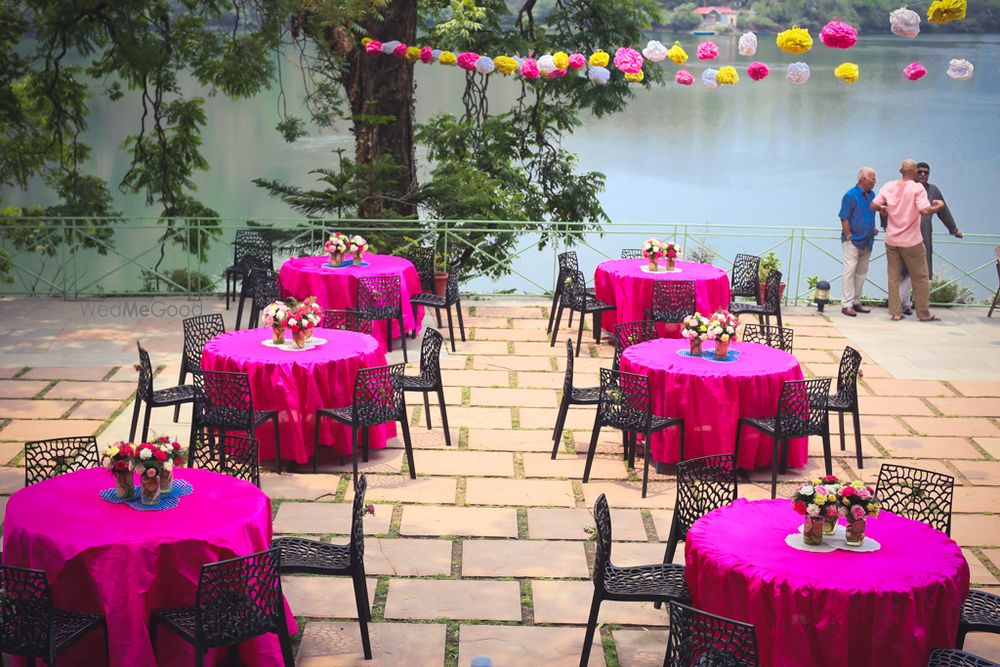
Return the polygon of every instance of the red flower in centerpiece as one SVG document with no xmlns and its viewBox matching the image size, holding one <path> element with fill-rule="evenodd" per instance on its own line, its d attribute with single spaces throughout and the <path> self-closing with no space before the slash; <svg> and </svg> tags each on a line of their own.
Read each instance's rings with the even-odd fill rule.
<svg viewBox="0 0 1000 667">
<path fill-rule="evenodd" d="M 162 462 L 166 461 L 167 457 L 166 453 L 161 450 L 157 450 L 153 452 L 153 456 L 157 461 Z"/>
<path fill-rule="evenodd" d="M 828 475 L 821 478 L 823 483 L 823 484 L 827 485 L 839 482 L 839 478 L 834 475 Z"/>
<path fill-rule="evenodd" d="M 857 492 L 855 488 L 851 486 L 845 486 L 840 492 L 842 496 L 847 497 L 855 495 Z"/>
<path fill-rule="evenodd" d="M 805 515 L 807 507 L 806 503 L 801 501 L 794 501 L 793 504 L 793 510 L 802 515 Z"/>
</svg>

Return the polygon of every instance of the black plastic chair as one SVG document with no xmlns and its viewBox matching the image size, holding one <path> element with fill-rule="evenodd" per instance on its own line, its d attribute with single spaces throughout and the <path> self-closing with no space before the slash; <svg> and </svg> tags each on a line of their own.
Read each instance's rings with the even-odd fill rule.
<svg viewBox="0 0 1000 667">
<path fill-rule="evenodd" d="M 793 350 L 794 331 L 790 328 L 767 326 L 756 324 L 745 324 L 740 339 L 742 341 L 762 344 L 792 354 Z"/>
<path fill-rule="evenodd" d="M 650 442 L 652 434 L 672 426 L 679 427 L 680 456 L 683 460 L 684 442 L 684 419 L 652 415 L 652 411 L 648 378 L 643 375 L 605 369 L 600 369 L 600 393 L 591 440 L 582 481 L 587 484 L 601 428 L 606 425 L 623 431 L 624 457 L 633 468 L 638 433 L 644 434 L 644 465 L 642 489 L 642 497 L 646 498 L 650 457 Z"/>
<path fill-rule="evenodd" d="M 291 643 L 288 631 L 280 576 L 281 556 L 278 549 L 274 548 L 249 555 L 202 565 L 194 606 L 157 611 L 152 614 L 149 623 L 150 637 L 155 657 L 158 626 L 163 626 L 194 647 L 195 667 L 203 667 L 207 650 L 228 645 L 230 660 L 235 663 L 240 644 L 263 634 L 276 633 L 279 639 L 285 667 L 294 667 Z"/>
<path fill-rule="evenodd" d="M 687 532 L 696 521 L 713 510 L 726 506 L 736 500 L 738 494 L 737 453 L 712 455 L 688 460 L 680 460 L 677 465 L 677 493 L 674 511 L 663 562 L 671 563 L 675 556 L 677 543 L 686 539 Z"/>
<path fill-rule="evenodd" d="M 433 247 L 425 246 L 411 246 L 401 255 L 413 264 L 418 276 L 421 287 L 421 292 L 434 292 L 434 266 L 435 252 Z"/>
<path fill-rule="evenodd" d="M 576 312 L 580 314 L 579 328 L 575 355 L 579 356 L 584 324 L 584 316 L 589 314 L 593 316 L 594 341 L 599 342 L 601 331 L 601 316 L 605 311 L 614 310 L 616 307 L 599 300 L 588 291 L 582 271 L 567 271 L 562 293 L 560 297 L 557 315 L 552 334 L 550 346 L 554 347 L 563 313 L 567 307 L 570 311 L 572 320 L 572 313 Z"/>
<path fill-rule="evenodd" d="M 185 385 L 188 373 L 197 373 L 201 371 L 201 361 L 205 345 L 209 340 L 226 332 L 224 317 L 220 314 L 213 313 L 205 315 L 190 317 L 182 321 L 184 341 L 180 371 L 177 386 Z M 178 422 L 180 406 L 175 407 L 174 422 Z"/>
<path fill-rule="evenodd" d="M 998 279 L 998 287 L 991 303 L 991 306 L 988 312 L 988 318 L 992 316 L 994 310 L 1000 301 L 1000 244 L 995 247 L 996 266 Z"/>
<path fill-rule="evenodd" d="M 766 279 L 763 304 L 740 302 L 732 302 L 729 307 L 729 311 L 734 315 L 749 314 L 756 314 L 760 325 L 770 324 L 770 316 L 776 316 L 777 326 L 782 328 L 782 322 L 780 302 L 780 287 L 782 276 L 781 272 L 772 269 Z"/>
<path fill-rule="evenodd" d="M 354 398 L 352 404 L 341 408 L 325 408 L 317 411 L 315 422 L 315 439 L 316 447 L 313 458 L 313 471 L 317 472 L 317 464 L 321 418 L 326 417 L 351 427 L 352 440 L 353 478 L 356 485 L 358 477 L 358 451 L 360 442 L 363 450 L 363 461 L 368 462 L 369 427 L 399 420 L 402 429 L 410 479 L 416 478 L 411 439 L 408 424 L 403 387 L 404 363 L 393 365 L 360 369 L 354 385 Z"/>
<path fill-rule="evenodd" d="M 429 400 L 429 393 L 433 391 L 437 394 L 446 444 L 450 448 L 451 443 L 440 363 L 440 355 L 443 344 L 443 337 L 438 331 L 431 329 L 426 329 L 422 340 L 419 372 L 417 376 L 403 376 L 403 392 L 418 392 L 422 393 L 428 431 L 432 428 Z"/>
<path fill-rule="evenodd" d="M 423 292 L 410 298 L 410 302 L 413 309 L 415 321 L 418 306 L 431 307 L 435 309 L 436 317 L 439 328 L 441 324 L 441 308 L 444 308 L 447 316 L 449 335 L 452 351 L 456 352 L 456 347 L 452 314 L 452 307 L 455 308 L 460 330 L 461 340 L 466 342 L 463 317 L 461 309 L 461 300 L 459 285 L 461 266 L 457 264 L 450 266 L 446 285 L 445 296 L 440 296 L 432 292 Z"/>
<path fill-rule="evenodd" d="M 985 632 L 995 634 L 1000 634 L 1000 595 L 985 591 L 972 589 L 968 594 L 961 608 L 956 644 L 956 648 L 962 649 L 968 632 Z"/>
<path fill-rule="evenodd" d="M 615 371 L 620 368 L 620 362 L 622 353 L 631 346 L 656 339 L 657 337 L 656 322 L 649 320 L 633 321 L 615 324 L 615 350 L 612 367 Z"/>
<path fill-rule="evenodd" d="M 696 312 L 697 308 L 696 297 L 696 282 L 683 280 L 656 280 L 653 284 L 650 308 L 646 310 L 645 319 L 660 323 L 681 323 Z"/>
<path fill-rule="evenodd" d="M 881 509 L 914 520 L 921 521 L 950 536 L 954 487 L 954 477 L 944 474 L 921 469 L 892 464 L 881 464 L 875 494 Z"/>
<path fill-rule="evenodd" d="M 272 541 L 272 548 L 281 552 L 280 574 L 306 574 L 336 576 L 349 576 L 352 580 L 365 659 L 370 660 L 372 656 L 368 627 L 371 617 L 364 565 L 364 536 L 363 519 L 366 512 L 365 497 L 367 485 L 366 476 L 360 475 L 353 502 L 350 538 L 349 544 L 341 545 L 310 539 L 295 537 L 281 537 Z"/>
<path fill-rule="evenodd" d="M 759 662 L 755 629 L 753 625 L 704 612 L 674 600 L 669 600 L 670 630 L 664 667 L 759 667 Z"/>
<path fill-rule="evenodd" d="M 0 654 L 8 654 L 30 658 L 32 666 L 38 658 L 51 667 L 55 666 L 58 655 L 94 630 L 102 629 L 104 633 L 107 664 L 111 665 L 106 620 L 102 614 L 70 612 L 54 608 L 46 575 L 42 570 L 0 565 Z M 98 656 L 91 654 L 89 659 L 97 661 Z"/>
<path fill-rule="evenodd" d="M 137 340 L 137 346 L 140 360 L 138 381 L 129 436 L 129 441 L 134 441 L 139 419 L 140 405 L 144 406 L 141 442 L 146 442 L 148 434 L 152 409 L 160 407 L 174 407 L 176 412 L 182 404 L 194 403 L 194 387 L 190 385 L 183 385 L 155 390 L 153 386 L 153 371 L 148 353 Z"/>
<path fill-rule="evenodd" d="M 862 358 L 859 352 L 848 346 L 844 350 L 840 363 L 837 382 L 837 391 L 829 397 L 828 407 L 830 411 L 838 413 L 840 437 L 840 448 L 843 452 L 846 448 L 845 435 L 845 413 L 851 413 L 852 417 L 856 452 L 856 458 L 859 469 L 863 468 L 863 458 L 859 402 L 857 385 Z"/>
<path fill-rule="evenodd" d="M 237 230 L 234 245 L 234 263 L 226 269 L 226 309 L 229 310 L 230 290 L 233 299 L 237 297 L 236 284 L 240 282 L 238 317 L 239 321 L 244 301 L 250 294 L 245 281 L 247 275 L 252 268 L 260 268 L 273 269 L 273 246 L 271 240 L 267 238 L 258 230 L 250 229 L 246 230 Z"/>
<path fill-rule="evenodd" d="M 282 292 L 278 273 L 268 268 L 251 268 L 243 283 L 249 285 L 251 296 L 251 307 L 248 319 L 248 328 L 254 328 L 260 325 L 260 315 L 268 305 L 281 299 Z M 240 328 L 240 313 L 237 314 L 236 330 Z"/>
<path fill-rule="evenodd" d="M 569 272 L 579 270 L 577 255 L 574 251 L 568 251 L 557 255 L 558 267 L 558 273 L 553 295 L 553 299 L 550 311 L 547 329 L 547 333 L 551 332 L 556 314 L 562 295 Z M 594 292 L 593 288 L 587 288 L 586 292 L 593 297 Z M 569 326 L 572 327 L 573 313 L 571 310 L 569 322 Z"/>
<path fill-rule="evenodd" d="M 356 310 L 325 310 L 323 320 L 321 326 L 328 329 L 343 330 L 373 335 L 372 321 Z"/>
<path fill-rule="evenodd" d="M 605 495 L 601 494 L 595 503 L 594 512 L 597 539 L 593 573 L 594 591 L 580 662 L 581 667 L 588 666 L 591 647 L 596 631 L 601 604 L 604 600 L 634 602 L 666 602 L 673 600 L 688 602 L 690 597 L 685 579 L 684 566 L 660 563 L 627 567 L 615 566 L 612 562 L 612 528 L 610 511 Z"/>
<path fill-rule="evenodd" d="M 247 373 L 204 370 L 195 376 L 195 408 L 189 442 L 195 442 L 197 434 L 205 429 L 221 434 L 232 432 L 248 432 L 250 439 L 255 439 L 255 429 L 271 420 L 273 424 L 277 473 L 282 473 L 278 416 L 277 410 L 254 410 L 249 379 Z"/>
<path fill-rule="evenodd" d="M 927 665 L 927 667 L 1000 667 L 1000 664 L 991 661 L 961 650 L 938 648 L 931 652 Z"/>
<path fill-rule="evenodd" d="M 759 303 L 759 269 L 761 258 L 757 256 L 742 253 L 735 256 L 731 276 L 731 296 L 734 300 L 738 297 L 748 297 L 753 299 L 755 303 Z"/>
<path fill-rule="evenodd" d="M 205 469 L 249 482 L 260 488 L 259 461 L 259 445 L 258 440 L 228 433 L 218 435 L 203 432 L 197 433 L 188 450 L 187 463 L 189 467 Z"/>
<path fill-rule="evenodd" d="M 25 442 L 24 450 L 25 487 L 67 473 L 82 469 L 100 467 L 100 457 L 95 436 L 70 436 L 66 437 Z"/>
<path fill-rule="evenodd" d="M 575 405 L 597 406 L 599 402 L 600 387 L 585 387 L 579 388 L 573 386 L 574 364 L 573 346 L 571 340 L 567 339 L 566 344 L 567 360 L 560 406 L 553 432 L 553 446 L 551 458 L 556 459 L 559 446 L 562 436 L 569 407 Z"/>
<path fill-rule="evenodd" d="M 406 335 L 401 303 L 401 284 L 399 275 L 382 275 L 378 276 L 367 276 L 359 278 L 356 290 L 355 309 L 365 317 L 371 320 L 386 320 L 386 340 L 387 350 L 392 351 L 392 330 L 393 320 L 397 320 L 400 333 L 400 337 L 405 361 L 407 361 Z"/>
<path fill-rule="evenodd" d="M 627 249 L 622 249 L 620 254 L 621 259 L 643 259 L 643 250 L 640 248 L 637 249 L 633 248 L 629 248 Z"/>
<path fill-rule="evenodd" d="M 831 381 L 828 377 L 815 379 L 784 382 L 779 399 L 775 417 L 759 418 L 739 418 L 734 451 L 739 451 L 740 436 L 743 426 L 749 426 L 773 438 L 771 493 L 771 499 L 776 497 L 778 471 L 785 473 L 790 439 L 819 435 L 823 440 L 826 475 L 832 475 L 832 457 L 827 404 Z"/>
</svg>

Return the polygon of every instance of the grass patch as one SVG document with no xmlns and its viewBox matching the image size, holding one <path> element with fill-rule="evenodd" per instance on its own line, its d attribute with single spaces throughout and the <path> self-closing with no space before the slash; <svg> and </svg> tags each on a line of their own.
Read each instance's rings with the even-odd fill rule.
<svg viewBox="0 0 1000 667">
<path fill-rule="evenodd" d="M 527 507 L 519 507 L 517 510 L 517 531 L 519 540 L 529 538 L 529 534 L 527 512 Z"/>
<path fill-rule="evenodd" d="M 602 626 L 600 634 L 601 642 L 607 667 L 620 667 L 620 663 L 618 657 L 616 647 L 612 633 L 611 627 L 607 626 Z"/>
<path fill-rule="evenodd" d="M 458 667 L 459 637 L 459 622 L 447 619 L 444 667 Z"/>
<path fill-rule="evenodd" d="M 523 579 L 519 581 L 521 610 L 522 618 L 522 624 L 527 625 L 534 625 L 533 600 L 533 594 L 530 579 Z"/>
<path fill-rule="evenodd" d="M 380 576 L 377 583 L 373 603 L 371 609 L 372 623 L 385 622 L 385 608 L 389 586 L 389 576 Z"/>
</svg>

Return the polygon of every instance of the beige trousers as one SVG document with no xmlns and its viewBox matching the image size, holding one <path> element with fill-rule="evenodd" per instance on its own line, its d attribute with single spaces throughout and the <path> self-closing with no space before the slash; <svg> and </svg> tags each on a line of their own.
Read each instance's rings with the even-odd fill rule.
<svg viewBox="0 0 1000 667">
<path fill-rule="evenodd" d="M 894 317 L 902 317 L 902 308 L 900 294 L 901 271 L 904 265 L 912 281 L 913 297 L 916 308 L 916 314 L 919 319 L 927 319 L 931 317 L 929 309 L 929 301 L 930 285 L 924 244 L 920 244 L 906 248 L 885 244 L 888 267 L 888 291 L 890 315 Z"/>
<path fill-rule="evenodd" d="M 842 307 L 850 307 L 860 302 L 869 267 L 871 251 L 860 249 L 850 241 L 842 242 L 842 247 L 844 260 L 843 265 L 843 294 Z"/>
</svg>

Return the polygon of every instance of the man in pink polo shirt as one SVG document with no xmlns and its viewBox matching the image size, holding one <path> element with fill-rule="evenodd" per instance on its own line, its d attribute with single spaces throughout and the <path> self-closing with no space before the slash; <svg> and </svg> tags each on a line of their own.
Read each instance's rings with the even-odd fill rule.
<svg viewBox="0 0 1000 667">
<path fill-rule="evenodd" d="M 922 215 L 933 215 L 945 205 L 942 200 L 929 201 L 924 187 L 916 181 L 916 161 L 908 159 L 903 161 L 899 171 L 901 178 L 883 186 L 871 204 L 873 211 L 888 214 L 885 242 L 888 270 L 889 309 L 892 320 L 903 320 L 902 307 L 899 292 L 899 284 L 902 278 L 901 270 L 904 265 L 911 278 L 917 317 L 922 321 L 935 321 L 939 319 L 929 312 L 930 285 L 926 255 L 920 224 Z"/>
</svg>

